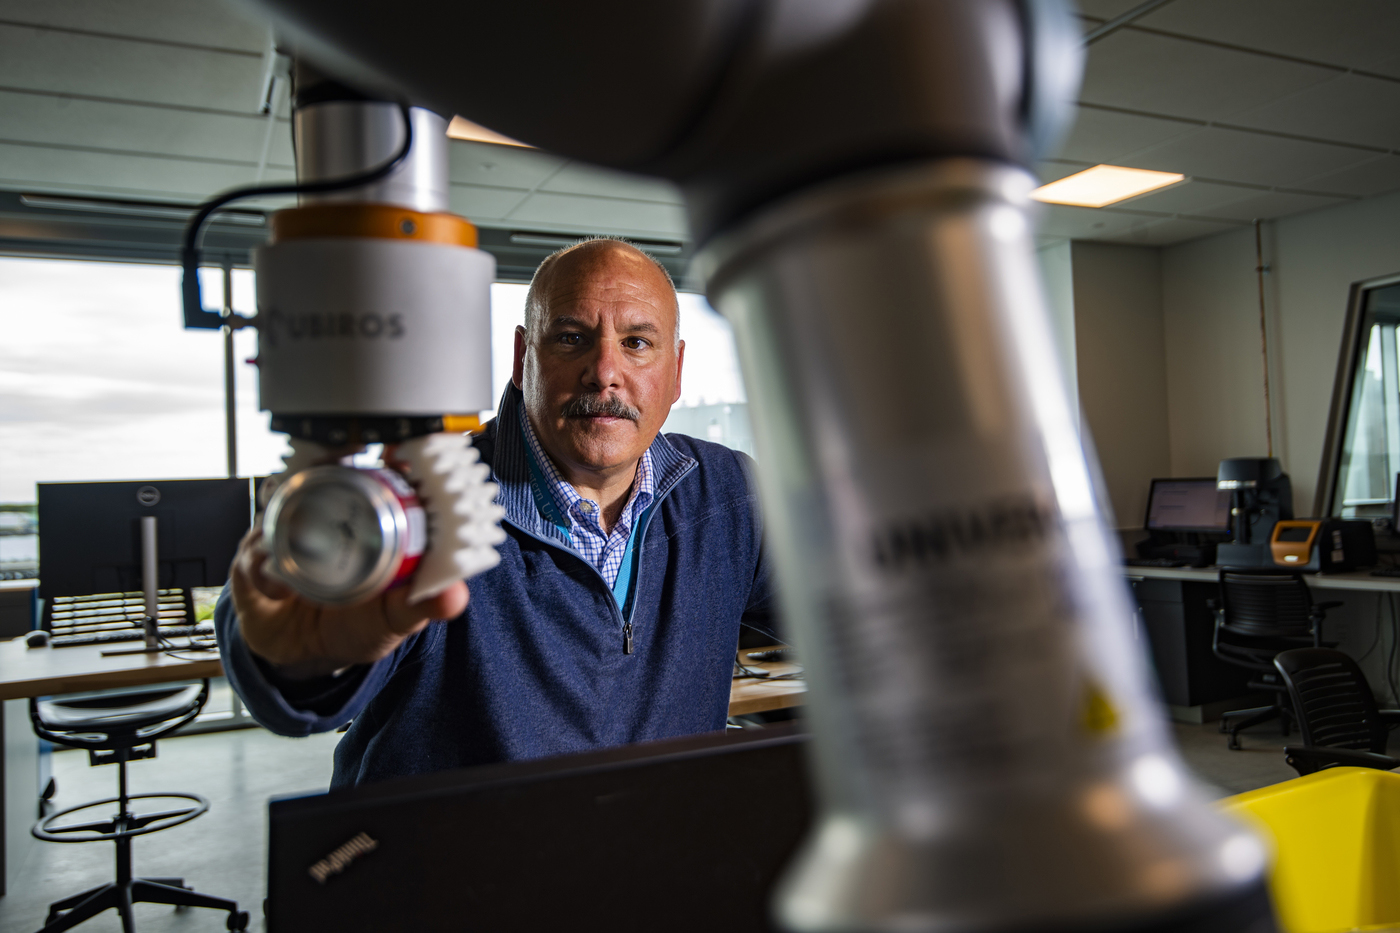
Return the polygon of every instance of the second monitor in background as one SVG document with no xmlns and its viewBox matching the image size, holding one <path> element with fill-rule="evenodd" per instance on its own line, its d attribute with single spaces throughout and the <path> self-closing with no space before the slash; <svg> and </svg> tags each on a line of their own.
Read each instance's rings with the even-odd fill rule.
<svg viewBox="0 0 1400 933">
<path fill-rule="evenodd" d="M 54 634 L 53 645 L 140 640 L 148 636 L 194 635 L 196 623 L 189 588 L 223 586 L 239 541 L 250 526 L 252 515 L 251 483 L 246 479 L 77 483 L 42 483 L 38 485 L 40 595 L 45 599 L 44 627 Z M 152 618 L 158 631 L 146 632 L 145 619 Z"/>
<path fill-rule="evenodd" d="M 1167 559 L 1204 567 L 1214 563 L 1216 545 L 1230 538 L 1230 491 L 1218 489 L 1216 477 L 1152 479 L 1144 525 L 1150 537 L 1137 545 L 1139 556 L 1145 559 Z"/>
</svg>

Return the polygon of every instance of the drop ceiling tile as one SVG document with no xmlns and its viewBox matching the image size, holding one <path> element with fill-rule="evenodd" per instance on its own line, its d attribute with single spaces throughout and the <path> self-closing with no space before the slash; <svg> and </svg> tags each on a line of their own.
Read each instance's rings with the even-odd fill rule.
<svg viewBox="0 0 1400 933">
<path fill-rule="evenodd" d="M 1297 186 L 1313 190 L 1368 197 L 1400 189 L 1400 155 L 1380 155 L 1338 172 L 1303 179 Z"/>
<path fill-rule="evenodd" d="M 1079 11 L 1083 16 L 1106 20 L 1112 19 L 1132 9 L 1143 1 L 1141 0 L 1082 0 L 1078 3 Z"/>
<path fill-rule="evenodd" d="M 256 165 L 261 157 L 267 126 L 267 117 L 205 113 L 41 95 L 0 91 L 0 138 L 15 141 L 119 150 L 140 154 L 172 155 L 235 161 Z M 268 162 L 289 169 L 294 163 L 288 122 L 275 122 Z M 247 183 L 254 180 L 250 172 Z"/>
<path fill-rule="evenodd" d="M 1360 150 L 1212 127 L 1137 153 L 1130 162 L 1132 167 L 1178 172 L 1211 180 L 1280 187 L 1297 187 L 1300 180 L 1325 173 L 1338 171 L 1371 158 L 1370 154 Z"/>
<path fill-rule="evenodd" d="M 500 220 L 529 195 L 529 190 L 487 187 L 453 182 L 451 186 L 450 199 L 450 209 L 476 223 Z"/>
<path fill-rule="evenodd" d="M 1143 222 L 1143 218 L 1126 214 L 1105 212 L 1101 210 L 1060 205 L 1043 205 L 1035 212 L 1036 236 L 1067 238 L 1079 240 L 1100 239 L 1114 233 L 1120 232 Z"/>
<path fill-rule="evenodd" d="M 576 161 L 571 161 L 541 186 L 543 191 L 611 197 L 684 205 L 683 195 L 674 184 L 658 178 L 615 171 Z"/>
<path fill-rule="evenodd" d="M 458 140 L 449 142 L 449 174 L 452 182 L 500 188 L 515 188 L 529 190 L 539 186 L 567 162 L 565 158 L 535 149 Z"/>
<path fill-rule="evenodd" d="M 1103 110 L 1092 107 L 1080 106 L 1071 133 L 1056 155 L 1063 159 L 1084 161 L 1092 164 L 1109 163 L 1125 155 L 1196 130 L 1199 125 Z"/>
<path fill-rule="evenodd" d="M 31 28 L 0 25 L 0 86 L 162 104 L 255 113 L 260 102 L 262 66 L 260 56 L 196 50 L 172 46 L 86 36 Z"/>
<path fill-rule="evenodd" d="M 1103 238 L 1111 242 L 1148 246 L 1167 246 L 1240 228 L 1240 224 L 1231 224 L 1173 218 L 1149 222 Z"/>
<path fill-rule="evenodd" d="M 1093 163 L 1084 164 L 1080 163 L 1068 164 L 1053 160 L 1048 160 L 1035 163 L 1035 173 L 1042 184 L 1047 184 L 1052 181 L 1077 173 L 1091 167 Z"/>
<path fill-rule="evenodd" d="M 193 202 L 203 200 L 213 193 L 250 182 L 247 168 L 175 159 L 164 159 L 133 155 L 118 155 L 0 143 L 0 186 L 13 189 L 40 191 L 58 191 L 115 197 L 147 198 Z M 290 171 L 268 171 L 266 182 L 291 180 Z"/>
<path fill-rule="evenodd" d="M 546 229 L 588 233 L 621 233 L 687 239 L 688 233 L 684 209 L 676 205 L 540 192 L 532 195 L 505 220 L 510 223 Z"/>
<path fill-rule="evenodd" d="M 1356 75 L 1338 75 L 1330 80 L 1256 108 L 1230 115 L 1226 123 L 1389 149 L 1400 149 L 1400 83 Z"/>
<path fill-rule="evenodd" d="M 1089 103 L 1202 120 L 1215 120 L 1331 78 L 1336 71 L 1125 29 L 1107 36 L 1090 47 L 1080 99 Z"/>
<path fill-rule="evenodd" d="M 1250 221 L 1257 219 L 1273 219 L 1343 203 L 1349 199 L 1337 197 L 1324 197 L 1278 192 L 1262 193 L 1227 204 L 1197 212 L 1203 216 Z"/>
<path fill-rule="evenodd" d="M 1168 214 L 1198 214 L 1209 208 L 1229 203 L 1257 193 L 1256 189 L 1247 189 L 1234 186 L 1190 179 L 1173 187 L 1150 193 L 1113 205 L 1108 209 L 1152 212 Z"/>
<path fill-rule="evenodd" d="M 122 0 L 118 4 L 107 0 L 5 0 L 0 9 L 0 19 L 15 22 L 137 37 L 262 53 L 268 43 L 270 27 L 259 21 L 249 8 L 228 3 L 192 2 L 185 0 Z"/>
<path fill-rule="evenodd" d="M 1175 0 L 1139 19 L 1140 25 L 1275 53 L 1356 68 L 1368 68 L 1394 55 L 1397 35 L 1400 35 L 1400 5 L 1391 0 L 1346 0 L 1342 2 L 1321 2 L 1317 0 Z"/>
<path fill-rule="evenodd" d="M 1392 77 L 1400 78 L 1400 53 L 1376 62 L 1368 67 L 1366 70 L 1381 74 L 1388 75 Z"/>
</svg>

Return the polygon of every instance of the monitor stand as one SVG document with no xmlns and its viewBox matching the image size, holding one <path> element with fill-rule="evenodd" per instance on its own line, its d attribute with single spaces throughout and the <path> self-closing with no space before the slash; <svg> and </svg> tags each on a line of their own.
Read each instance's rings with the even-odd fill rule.
<svg viewBox="0 0 1400 933">
<path fill-rule="evenodd" d="M 114 656 L 161 653 L 166 649 L 160 646 L 157 631 L 159 606 L 158 591 L 158 551 L 157 518 L 153 516 L 141 516 L 142 578 L 145 615 L 143 623 L 145 638 L 144 647 L 116 649 L 101 652 L 102 656 Z"/>
</svg>

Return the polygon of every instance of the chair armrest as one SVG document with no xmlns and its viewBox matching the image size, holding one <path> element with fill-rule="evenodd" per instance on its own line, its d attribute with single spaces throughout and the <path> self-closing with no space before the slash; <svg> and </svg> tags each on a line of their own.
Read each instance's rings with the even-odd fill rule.
<svg viewBox="0 0 1400 933">
<path fill-rule="evenodd" d="M 1301 775 L 1309 774 L 1329 765 L 1336 765 L 1389 770 L 1400 767 L 1400 759 L 1374 753 L 1349 749 L 1308 746 L 1285 746 L 1284 751 L 1286 762 Z"/>
<path fill-rule="evenodd" d="M 1400 709 L 1394 710 L 1378 710 L 1378 714 L 1380 719 L 1391 726 L 1400 725 Z"/>
<path fill-rule="evenodd" d="M 1313 604 L 1313 608 L 1324 612 L 1328 610 L 1340 607 L 1345 605 L 1344 601 L 1325 601 L 1323 602 L 1318 602 Z"/>
</svg>

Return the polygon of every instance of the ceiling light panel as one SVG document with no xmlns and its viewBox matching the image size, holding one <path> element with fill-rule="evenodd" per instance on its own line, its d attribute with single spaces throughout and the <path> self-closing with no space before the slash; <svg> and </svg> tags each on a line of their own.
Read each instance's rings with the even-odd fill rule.
<svg viewBox="0 0 1400 933">
<path fill-rule="evenodd" d="M 1097 208 L 1122 201 L 1129 198 L 1183 182 L 1186 178 L 1182 174 L 1121 167 L 1102 164 L 1041 186 L 1031 193 L 1034 199 L 1048 203 Z"/>
<path fill-rule="evenodd" d="M 462 140 L 513 146 L 527 148 L 533 148 L 526 144 L 490 130 L 472 122 L 460 116 L 453 116 L 446 133 L 450 138 Z"/>
</svg>

